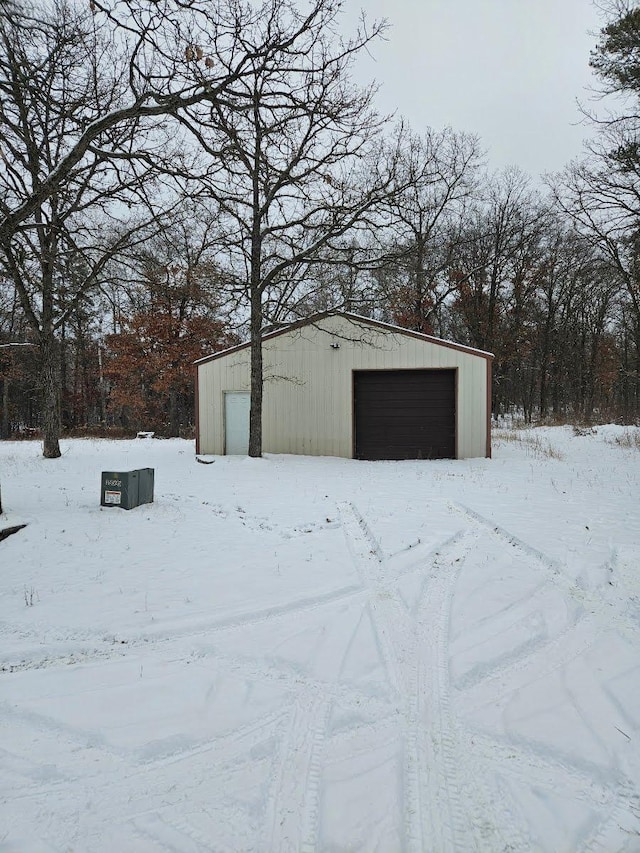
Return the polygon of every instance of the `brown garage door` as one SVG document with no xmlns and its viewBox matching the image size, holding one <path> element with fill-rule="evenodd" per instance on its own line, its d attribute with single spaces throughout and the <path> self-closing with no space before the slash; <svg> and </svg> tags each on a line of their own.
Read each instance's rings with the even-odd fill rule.
<svg viewBox="0 0 640 853">
<path fill-rule="evenodd" d="M 355 457 L 359 459 L 384 460 L 440 458 L 455 458 L 455 370 L 391 370 L 387 371 L 358 371 L 354 373 Z"/>
</svg>

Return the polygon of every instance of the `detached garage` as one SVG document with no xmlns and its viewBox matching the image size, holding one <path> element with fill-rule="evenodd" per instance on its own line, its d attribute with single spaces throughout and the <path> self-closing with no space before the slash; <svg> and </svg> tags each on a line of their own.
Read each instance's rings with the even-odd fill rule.
<svg viewBox="0 0 640 853">
<path fill-rule="evenodd" d="M 491 456 L 490 416 L 492 354 L 348 313 L 328 312 L 263 336 L 264 384 L 263 415 L 263 448 L 265 452 L 336 456 L 373 460 L 463 458 Z M 196 451 L 205 454 L 245 454 L 248 449 L 250 370 L 249 343 L 200 359 L 196 364 Z"/>
</svg>

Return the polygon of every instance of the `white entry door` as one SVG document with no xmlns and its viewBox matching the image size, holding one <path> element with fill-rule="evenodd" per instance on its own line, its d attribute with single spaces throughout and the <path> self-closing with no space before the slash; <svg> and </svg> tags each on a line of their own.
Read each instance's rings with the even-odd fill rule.
<svg viewBox="0 0 640 853">
<path fill-rule="evenodd" d="M 225 418 L 225 454 L 230 455 L 247 455 L 249 447 L 249 432 L 250 392 L 225 392 L 224 396 L 225 404 L 224 414 Z"/>
</svg>

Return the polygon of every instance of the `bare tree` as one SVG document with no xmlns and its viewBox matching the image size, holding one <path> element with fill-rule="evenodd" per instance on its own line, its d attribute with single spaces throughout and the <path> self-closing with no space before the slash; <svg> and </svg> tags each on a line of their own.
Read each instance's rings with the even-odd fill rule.
<svg viewBox="0 0 640 853">
<path fill-rule="evenodd" d="M 69 172 L 67 181 L 44 199 L 42 187 L 56 167 L 67 140 L 80 132 L 83 118 L 98 102 L 108 107 L 119 99 L 123 81 L 113 67 L 101 68 L 107 47 L 93 31 L 91 17 L 61 5 L 23 19 L 19 13 L 5 16 L 0 24 L 0 82 L 1 100 L 0 145 L 4 167 L 0 177 L 2 188 L 1 264 L 12 280 L 23 311 L 39 347 L 44 456 L 59 457 L 59 429 L 60 354 L 56 334 L 96 280 L 108 259 L 137 231 L 138 223 L 117 226 L 106 238 L 103 219 L 118 220 L 114 204 L 130 205 L 148 168 L 126 158 L 115 168 L 100 153 L 90 154 Z M 126 132 L 113 133 L 126 149 Z"/>
<path fill-rule="evenodd" d="M 241 41 L 245 52 L 256 55 L 258 46 L 284 32 L 297 33 L 285 51 L 253 60 L 250 71 L 233 89 L 233 102 L 213 102 L 206 122 L 198 111 L 186 110 L 179 119 L 195 136 L 213 163 L 202 198 L 214 198 L 227 225 L 226 246 L 228 264 L 242 284 L 238 296 L 249 310 L 251 346 L 251 401 L 249 454 L 261 455 L 263 374 L 261 337 L 266 325 L 283 318 L 303 285 L 310 265 L 330 262 L 344 245 L 345 236 L 366 223 L 368 216 L 393 187 L 393 173 L 376 154 L 384 122 L 372 109 L 373 88 L 357 88 L 348 74 L 355 59 L 381 33 L 381 25 L 358 31 L 349 42 L 339 38 L 339 4 L 333 0 L 314 0 L 305 15 L 289 0 L 270 0 L 263 16 L 243 31 Z"/>
<path fill-rule="evenodd" d="M 262 54 L 276 54 L 287 47 L 294 34 L 282 32 L 246 53 L 239 42 L 239 34 L 264 13 L 228 0 L 207 2 L 168 0 L 160 4 L 149 0 L 92 0 L 86 5 L 54 1 L 31 7 L 26 0 L 0 0 L 2 89 L 6 138 L 2 139 L 2 157 L 7 167 L 25 160 L 25 144 L 37 142 L 38 135 L 52 134 L 52 128 L 34 120 L 33 139 L 19 124 L 18 108 L 35 111 L 48 91 L 59 97 L 49 104 L 48 126 L 66 121 L 64 138 L 53 138 L 49 171 L 39 170 L 37 182 L 18 179 L 7 187 L 9 194 L 0 211 L 0 245 L 5 245 L 27 220 L 35 216 L 42 205 L 72 183 L 96 162 L 126 162 L 136 158 L 149 163 L 163 151 L 161 142 L 147 131 L 158 130 L 157 120 L 203 102 L 216 102 L 245 73 L 245 69 Z M 67 92 L 60 84 L 65 73 L 77 96 L 69 103 Z M 38 83 L 45 81 L 45 93 L 39 96 Z M 47 82 L 47 76 L 58 78 L 56 83 Z"/>
<path fill-rule="evenodd" d="M 398 132 L 399 168 L 403 190 L 389 199 L 389 211 L 392 222 L 389 232 L 391 245 L 387 247 L 385 266 L 391 273 L 384 297 L 391 304 L 395 320 L 418 331 L 433 332 L 437 311 L 452 291 L 451 284 L 446 275 L 460 232 L 466 206 L 477 187 L 480 152 L 477 138 L 448 129 L 440 131 L 429 130 L 420 136 L 401 127 Z"/>
<path fill-rule="evenodd" d="M 602 7 L 609 21 L 602 29 L 596 47 L 592 52 L 590 64 L 600 79 L 600 93 L 608 109 L 599 113 L 595 111 L 585 114 L 597 130 L 597 137 L 587 147 L 587 156 L 581 161 L 573 163 L 550 181 L 557 203 L 572 220 L 575 226 L 601 258 L 606 259 L 626 291 L 625 315 L 629 318 L 635 348 L 635 396 L 640 399 L 640 113 L 640 6 L 629 0 L 604 0 Z"/>
<path fill-rule="evenodd" d="M 174 119 L 183 109 L 215 104 L 209 115 L 223 108 L 235 109 L 246 88 L 231 94 L 231 88 L 260 61 L 288 52 L 300 29 L 261 30 L 262 40 L 249 46 L 243 35 L 264 18 L 265 10 L 227 0 L 183 3 L 179 0 L 91 0 L 87 6 L 54 0 L 32 7 L 21 1 L 0 0 L 0 158 L 0 263 L 13 282 L 27 320 L 40 349 L 44 456 L 59 456 L 59 356 L 57 336 L 70 314 L 103 277 L 109 262 L 125 248 L 142 241 L 173 201 L 170 187 L 158 179 L 163 161 L 172 165 L 163 172 L 190 171 Z"/>
<path fill-rule="evenodd" d="M 526 176 L 517 169 L 508 169 L 499 175 L 489 178 L 481 196 L 468 209 L 464 228 L 451 261 L 449 273 L 461 319 L 466 329 L 464 337 L 474 346 L 491 350 L 496 346 L 499 329 L 501 306 L 510 293 L 510 286 L 517 276 L 518 257 L 525 255 L 537 223 L 544 214 L 542 207 Z"/>
<path fill-rule="evenodd" d="M 217 264 L 215 252 L 218 246 L 216 221 L 188 215 L 184 209 L 184 217 L 150 240 L 122 264 L 121 274 L 128 277 L 128 298 L 118 305 L 114 333 L 106 338 L 105 374 L 110 377 L 109 408 L 133 408 L 155 430 L 171 436 L 179 436 L 182 425 L 193 424 L 193 376 L 186 366 L 212 351 L 238 343 L 238 337 L 231 332 L 226 307 L 220 303 L 228 290 L 227 278 Z"/>
</svg>

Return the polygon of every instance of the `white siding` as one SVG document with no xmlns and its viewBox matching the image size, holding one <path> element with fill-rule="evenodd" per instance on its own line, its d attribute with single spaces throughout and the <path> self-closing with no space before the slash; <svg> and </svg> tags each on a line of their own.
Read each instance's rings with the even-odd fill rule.
<svg viewBox="0 0 640 853">
<path fill-rule="evenodd" d="M 336 315 L 322 318 L 313 325 L 306 325 L 266 340 L 263 346 L 264 359 L 263 448 L 265 452 L 349 457 L 353 455 L 352 375 L 354 370 L 370 369 L 455 368 L 457 372 L 457 418 L 458 458 L 485 456 L 487 419 L 487 361 L 485 357 L 385 329 L 358 323 L 347 317 Z M 198 370 L 200 453 L 223 454 L 224 448 L 223 391 L 249 391 L 249 347 L 200 364 Z M 339 349 L 332 349 L 331 343 L 339 343 Z"/>
</svg>

